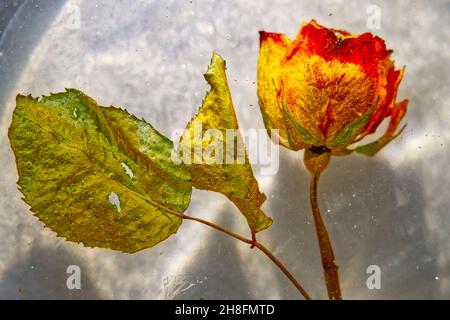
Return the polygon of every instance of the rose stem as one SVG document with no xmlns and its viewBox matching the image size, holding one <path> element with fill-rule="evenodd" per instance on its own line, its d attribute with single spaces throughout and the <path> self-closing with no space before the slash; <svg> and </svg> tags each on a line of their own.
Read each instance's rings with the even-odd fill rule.
<svg viewBox="0 0 450 320">
<path fill-rule="evenodd" d="M 310 201 L 316 229 L 324 272 L 325 281 L 328 293 L 329 299 L 334 300 L 342 300 L 342 296 L 340 287 L 338 271 L 338 267 L 335 263 L 335 257 L 329 236 L 324 222 L 322 219 L 317 200 L 317 192 L 320 173 L 311 173 L 310 196 Z"/>
<path fill-rule="evenodd" d="M 262 252 L 278 266 L 278 267 L 285 275 L 290 281 L 297 289 L 305 299 L 310 300 L 311 298 L 304 288 L 300 284 L 295 278 L 281 262 L 268 249 L 256 240 L 256 237 L 252 236 L 253 240 L 244 237 L 231 231 L 230 231 L 223 227 L 208 221 L 198 218 L 174 212 L 175 214 L 184 219 L 189 220 L 196 221 L 203 224 L 220 231 L 233 237 L 241 241 L 259 249 Z"/>
</svg>

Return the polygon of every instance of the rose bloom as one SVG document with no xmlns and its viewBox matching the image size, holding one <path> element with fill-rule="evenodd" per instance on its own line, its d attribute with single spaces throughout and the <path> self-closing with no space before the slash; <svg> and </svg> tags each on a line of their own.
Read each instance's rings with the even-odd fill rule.
<svg viewBox="0 0 450 320">
<path fill-rule="evenodd" d="M 265 125 L 269 133 L 274 129 L 278 129 L 278 139 L 280 144 L 292 150 L 298 150 L 306 148 L 321 148 L 337 155 L 347 154 L 353 151 L 346 147 L 373 133 L 385 118 L 390 117 L 390 122 L 386 133 L 378 140 L 368 145 L 355 148 L 358 152 L 369 155 L 374 154 L 398 135 L 402 131 L 396 132 L 397 127 L 406 112 L 407 100 L 395 103 L 398 87 L 405 69 L 396 70 L 384 41 L 370 33 L 352 35 L 344 31 L 326 28 L 312 20 L 309 24 L 304 22 L 294 42 L 282 34 L 260 31 L 260 50 L 258 64 L 258 97 Z"/>
</svg>

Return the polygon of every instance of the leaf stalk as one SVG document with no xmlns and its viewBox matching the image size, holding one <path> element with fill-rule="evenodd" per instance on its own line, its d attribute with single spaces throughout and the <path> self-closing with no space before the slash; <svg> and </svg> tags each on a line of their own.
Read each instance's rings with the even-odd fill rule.
<svg viewBox="0 0 450 320">
<path fill-rule="evenodd" d="M 232 237 L 259 249 L 263 253 L 277 266 L 295 287 L 306 300 L 310 300 L 312 298 L 310 296 L 304 288 L 288 270 L 280 260 L 274 256 L 270 250 L 256 240 L 256 237 L 252 236 L 253 239 L 249 239 L 245 237 L 231 231 L 219 225 L 213 223 L 209 221 L 199 218 L 177 213 L 177 215 L 184 219 L 198 222 L 208 226 L 224 233 Z"/>
</svg>

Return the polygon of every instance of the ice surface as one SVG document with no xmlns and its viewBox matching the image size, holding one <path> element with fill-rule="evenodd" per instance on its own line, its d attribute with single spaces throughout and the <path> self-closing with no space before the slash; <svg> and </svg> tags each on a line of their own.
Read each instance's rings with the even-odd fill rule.
<svg viewBox="0 0 450 320">
<path fill-rule="evenodd" d="M 385 39 L 398 66 L 408 66 L 399 94 L 400 99 L 409 98 L 408 126 L 403 135 L 373 159 L 356 156 L 334 159 L 321 180 L 319 195 L 321 205 L 335 248 L 345 298 L 450 298 L 450 219 L 449 215 L 450 165 L 450 94 L 448 82 L 450 71 L 450 3 L 446 1 L 240 1 L 124 1 L 71 0 L 67 1 L 1 1 L 18 9 L 1 36 L 0 47 L 0 298 L 190 298 L 194 299 L 231 298 L 299 298 L 297 292 L 278 270 L 261 254 L 245 245 L 187 220 L 178 233 L 154 248 L 132 255 L 101 249 L 90 249 L 59 239 L 30 214 L 16 187 L 17 175 L 7 136 L 16 93 L 39 95 L 62 91 L 66 87 L 79 88 L 102 104 L 120 106 L 145 119 L 167 135 L 185 126 L 199 105 L 208 87 L 202 76 L 215 49 L 227 62 L 229 82 L 242 129 L 263 128 L 256 93 L 256 68 L 259 30 L 282 32 L 294 38 L 301 23 L 314 18 L 321 24 L 358 33 L 371 31 Z M 264 209 L 274 220 L 273 226 L 260 234 L 260 240 L 273 250 L 315 298 L 325 298 L 321 266 L 307 195 L 309 181 L 299 153 L 281 150 L 280 169 L 276 176 L 259 177 L 262 190 L 269 196 Z M 196 191 L 188 213 L 212 220 L 246 234 L 246 223 L 235 208 L 218 194 Z M 82 273 L 82 290 L 68 290 L 65 285 L 68 265 L 79 265 Z M 366 285 L 368 265 L 379 265 L 382 271 L 381 290 L 368 290 Z M 381 29 L 368 30 L 368 5 L 376 5 L 380 9 Z"/>
</svg>

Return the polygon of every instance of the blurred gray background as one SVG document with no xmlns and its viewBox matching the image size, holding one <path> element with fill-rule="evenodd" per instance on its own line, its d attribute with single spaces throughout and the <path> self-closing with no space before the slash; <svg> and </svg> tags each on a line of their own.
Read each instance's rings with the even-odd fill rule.
<svg viewBox="0 0 450 320">
<path fill-rule="evenodd" d="M 450 94 L 448 82 L 450 71 L 450 1 L 301 1 L 297 0 L 237 1 L 178 0 L 174 1 L 96 1 L 88 0 L 52 1 L 0 1 L 0 298 L 21 299 L 89 299 L 94 298 L 189 299 L 299 299 L 298 293 L 265 256 L 243 244 L 194 222 L 185 221 L 177 234 L 155 247 L 132 255 L 97 248 L 90 249 L 59 239 L 30 214 L 16 187 L 17 174 L 7 135 L 16 93 L 39 95 L 62 91 L 66 87 L 79 88 L 103 105 L 121 106 L 144 118 L 167 136 L 184 127 L 200 104 L 208 87 L 202 76 L 215 49 L 227 62 L 229 82 L 242 129 L 263 128 L 256 95 L 256 68 L 259 30 L 281 32 L 294 38 L 301 23 L 313 18 L 324 25 L 357 33 L 371 31 L 385 39 L 398 66 L 407 65 L 406 72 L 400 88 L 399 99 L 410 98 L 409 110 L 406 116 L 407 128 L 403 134 L 375 157 L 369 159 L 358 155 L 334 159 L 322 178 L 319 192 L 320 204 L 333 241 L 340 270 L 344 297 L 350 299 L 450 299 L 450 219 L 449 215 L 450 165 Z M 260 234 L 259 239 L 275 253 L 297 277 L 314 298 L 326 298 L 316 237 L 311 219 L 308 195 L 309 179 L 301 161 L 302 154 L 281 149 L 278 174 L 263 177 L 257 164 L 255 169 L 261 188 L 269 198 L 263 208 L 274 220 L 273 226 Z M 196 190 L 188 213 L 216 222 L 247 235 L 247 225 L 237 210 L 220 195 Z M 82 290 L 68 290 L 66 268 L 70 265 L 80 265 Z M 369 290 L 366 285 L 368 265 L 378 265 L 381 269 L 381 290 Z M 378 9 L 380 14 L 379 28 L 372 20 Z"/>
</svg>

